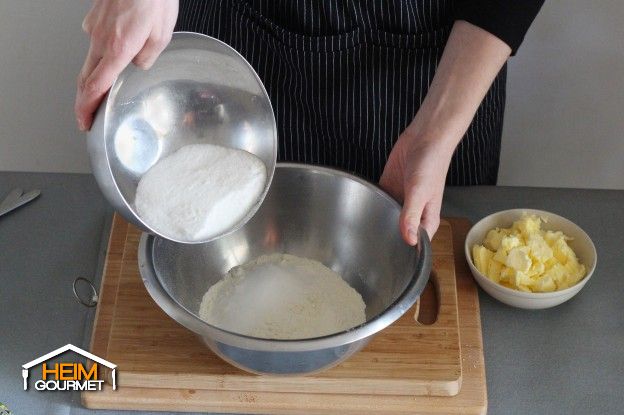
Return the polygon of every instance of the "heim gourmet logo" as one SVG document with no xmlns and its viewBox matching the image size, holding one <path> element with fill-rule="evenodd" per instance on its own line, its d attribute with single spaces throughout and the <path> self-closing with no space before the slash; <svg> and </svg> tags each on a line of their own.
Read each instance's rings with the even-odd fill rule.
<svg viewBox="0 0 624 415">
<path fill-rule="evenodd" d="M 42 374 L 41 379 L 37 379 L 34 384 L 35 389 L 39 391 L 50 390 L 48 391 L 57 390 L 61 391 L 70 390 L 93 391 L 101 391 L 104 380 L 98 378 L 98 374 L 102 374 L 101 366 L 104 366 L 112 370 L 112 388 L 116 391 L 116 365 L 110 362 L 71 344 L 70 343 L 21 366 L 22 372 L 24 390 L 28 390 L 28 381 L 30 369 L 41 364 L 42 364 Z M 49 366 L 46 361 L 68 351 L 72 351 L 94 362 L 88 370 L 83 364 L 78 362 L 72 363 L 55 363 Z"/>
</svg>

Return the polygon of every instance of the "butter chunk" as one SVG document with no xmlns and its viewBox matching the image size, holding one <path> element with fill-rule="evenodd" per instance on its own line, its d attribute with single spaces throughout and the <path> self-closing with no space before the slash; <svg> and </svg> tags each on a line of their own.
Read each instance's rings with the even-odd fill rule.
<svg viewBox="0 0 624 415">
<path fill-rule="evenodd" d="M 543 263 L 553 257 L 553 251 L 549 245 L 546 242 L 540 233 L 531 234 L 527 240 L 527 245 L 530 251 L 530 255 L 538 261 Z"/>
<path fill-rule="evenodd" d="M 496 261 L 502 264 L 505 264 L 507 258 L 507 254 L 505 250 L 503 248 L 499 248 L 499 249 L 495 254 L 492 259 L 494 261 Z"/>
<path fill-rule="evenodd" d="M 516 272 L 514 269 L 507 267 L 503 267 L 501 272 L 500 275 L 500 281 L 503 282 L 507 283 L 511 288 L 515 288 L 515 280 Z"/>
<path fill-rule="evenodd" d="M 544 277 L 547 277 L 552 279 L 556 285 L 558 290 L 568 288 L 567 274 L 565 268 L 562 264 L 558 263 L 544 273 Z"/>
<path fill-rule="evenodd" d="M 531 278 L 527 276 L 524 272 L 512 269 L 509 273 L 509 277 L 508 281 L 515 289 L 519 289 L 523 291 L 530 291 L 529 286 L 532 282 Z"/>
<path fill-rule="evenodd" d="M 544 265 L 546 270 L 552 268 L 554 265 L 559 263 L 557 259 L 553 257 L 548 260 L 544 262 Z"/>
<path fill-rule="evenodd" d="M 505 236 L 501 241 L 500 248 L 506 250 L 504 251 L 508 252 L 512 249 L 521 245 L 522 243 L 519 237 L 515 235 Z"/>
<path fill-rule="evenodd" d="M 532 261 L 532 265 L 527 273 L 530 277 L 539 276 L 545 271 L 545 264 L 542 262 L 536 261 Z"/>
<path fill-rule="evenodd" d="M 503 264 L 499 262 L 491 260 L 489 263 L 486 276 L 496 282 L 499 282 L 500 280 L 501 273 L 503 268 Z"/>
<path fill-rule="evenodd" d="M 559 231 L 552 231 L 548 230 L 543 233 L 543 237 L 549 246 L 553 246 L 557 240 L 562 239 L 567 240 L 565 239 L 569 239 L 563 232 Z"/>
<path fill-rule="evenodd" d="M 525 285 L 517 285 L 519 286 L 515 287 L 517 290 L 527 292 L 533 292 L 531 288 Z"/>
<path fill-rule="evenodd" d="M 497 251 L 500 248 L 502 239 L 508 234 L 498 228 L 490 230 L 487 234 L 483 243 L 485 247 L 493 251 Z"/>
<path fill-rule="evenodd" d="M 558 238 L 552 247 L 553 252 L 553 256 L 556 257 L 559 262 L 564 265 L 570 260 L 575 260 L 576 256 L 572 249 L 568 245 L 565 238 Z"/>
<path fill-rule="evenodd" d="M 531 287 L 534 292 L 551 292 L 556 290 L 557 286 L 554 281 L 550 276 L 542 276 L 533 282 Z"/>
<path fill-rule="evenodd" d="M 584 265 L 580 264 L 576 258 L 569 258 L 567 263 L 564 266 L 567 272 L 567 281 L 569 287 L 575 284 L 583 278 L 586 272 Z"/>
<path fill-rule="evenodd" d="M 474 264 L 481 274 L 487 275 L 488 266 L 494 254 L 495 253 L 481 245 L 473 245 L 473 256 Z"/>
<path fill-rule="evenodd" d="M 541 225 L 542 219 L 535 215 L 528 215 L 517 221 L 513 224 L 512 228 L 515 229 L 526 239 L 532 234 L 539 233 Z"/>
<path fill-rule="evenodd" d="M 531 259 L 529 256 L 529 248 L 525 246 L 520 247 L 516 247 L 510 250 L 507 256 L 505 263 L 506 266 L 523 273 L 527 273 L 531 267 L 532 263 Z"/>
</svg>

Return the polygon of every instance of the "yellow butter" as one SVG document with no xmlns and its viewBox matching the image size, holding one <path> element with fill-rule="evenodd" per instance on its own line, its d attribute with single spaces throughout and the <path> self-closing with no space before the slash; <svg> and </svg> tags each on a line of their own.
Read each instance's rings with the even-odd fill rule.
<svg viewBox="0 0 624 415">
<path fill-rule="evenodd" d="M 529 248 L 526 246 L 520 246 L 514 248 L 510 250 L 508 254 L 505 262 L 505 266 L 509 267 L 515 270 L 523 273 L 527 273 L 531 267 L 532 262 L 529 256 Z"/>
<path fill-rule="evenodd" d="M 541 219 L 534 215 L 529 216 L 524 216 L 521 220 L 517 221 L 512 225 L 512 229 L 517 231 L 520 235 L 526 239 L 531 235 L 539 233 L 541 225 Z"/>
<path fill-rule="evenodd" d="M 479 245 L 475 245 L 473 248 L 473 257 L 475 265 L 480 272 L 487 275 L 488 265 L 494 254 L 493 252 L 483 246 Z"/>
<path fill-rule="evenodd" d="M 546 221 L 534 215 L 525 215 L 509 228 L 494 228 L 487 233 L 482 245 L 474 245 L 472 249 L 473 262 L 478 270 L 492 280 L 504 286 L 522 291 L 533 292 L 547 292 L 569 288 L 583 279 L 586 274 L 586 269 L 584 265 L 579 263 L 578 258 L 567 242 L 572 239 L 559 231 L 541 230 L 541 224 Z"/>
<path fill-rule="evenodd" d="M 500 248 L 498 249 L 503 249 L 507 252 L 514 248 L 522 245 L 519 235 L 515 235 L 511 234 L 513 235 L 505 236 L 501 241 Z"/>
<path fill-rule="evenodd" d="M 540 263 L 544 263 L 553 257 L 553 251 L 544 239 L 540 233 L 536 233 L 529 235 L 527 241 L 527 247 L 529 248 L 532 259 L 533 258 Z"/>
<path fill-rule="evenodd" d="M 486 275 L 491 279 L 496 282 L 499 282 L 502 269 L 504 265 L 498 261 L 492 260 L 489 263 L 487 270 L 487 274 Z"/>
<path fill-rule="evenodd" d="M 497 251 L 499 249 L 502 239 L 508 235 L 499 228 L 491 229 L 487 234 L 483 244 L 485 247 L 493 251 Z"/>
<path fill-rule="evenodd" d="M 505 264 L 507 259 L 507 254 L 505 250 L 503 249 L 499 249 L 494 255 L 492 258 L 493 260 L 498 262 L 501 264 Z"/>
<path fill-rule="evenodd" d="M 557 288 L 556 284 L 550 276 L 541 276 L 534 281 L 531 287 L 533 292 L 551 292 L 556 290 Z"/>
</svg>

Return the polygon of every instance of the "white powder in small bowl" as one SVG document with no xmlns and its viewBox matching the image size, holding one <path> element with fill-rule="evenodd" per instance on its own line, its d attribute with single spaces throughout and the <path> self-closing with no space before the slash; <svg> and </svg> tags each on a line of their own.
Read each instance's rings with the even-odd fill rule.
<svg viewBox="0 0 624 415">
<path fill-rule="evenodd" d="M 210 144 L 194 144 L 183 147 L 174 153 L 160 160 L 144 174 L 138 184 L 135 200 L 135 208 L 141 219 L 161 235 L 183 241 L 197 241 L 210 239 L 230 229 L 243 219 L 256 204 L 265 187 L 266 179 L 266 169 L 264 163 L 256 156 L 246 151 Z"/>
<path fill-rule="evenodd" d="M 300 339 L 317 337 L 337 333 L 357 326 L 365 322 L 365 304 L 360 294 L 335 272 L 317 261 L 286 254 L 274 254 L 262 256 L 245 264 L 233 268 L 218 282 L 209 288 L 202 300 L 199 312 L 200 318 L 215 326 L 232 332 L 261 338 L 276 339 Z"/>
</svg>

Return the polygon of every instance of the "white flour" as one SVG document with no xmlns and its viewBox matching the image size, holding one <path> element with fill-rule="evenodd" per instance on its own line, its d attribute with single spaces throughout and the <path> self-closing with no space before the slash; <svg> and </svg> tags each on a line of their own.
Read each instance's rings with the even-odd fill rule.
<svg viewBox="0 0 624 415">
<path fill-rule="evenodd" d="M 241 220 L 257 202 L 264 189 L 266 177 L 266 170 L 263 162 L 255 156 L 245 151 L 211 144 L 195 144 L 186 146 L 159 161 L 143 175 L 138 185 L 135 201 L 136 210 L 141 219 L 164 236 L 172 237 L 179 240 L 190 241 L 208 239 L 229 229 Z"/>
<path fill-rule="evenodd" d="M 229 331 L 261 338 L 284 339 L 299 339 L 317 337 L 347 330 L 365 322 L 365 304 L 360 294 L 347 283 L 336 273 L 319 262 L 286 254 L 265 255 L 245 264 L 232 268 L 223 279 L 211 287 L 204 296 L 201 303 L 199 313 L 200 318 L 213 325 Z"/>
</svg>

